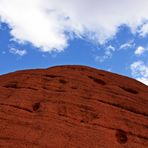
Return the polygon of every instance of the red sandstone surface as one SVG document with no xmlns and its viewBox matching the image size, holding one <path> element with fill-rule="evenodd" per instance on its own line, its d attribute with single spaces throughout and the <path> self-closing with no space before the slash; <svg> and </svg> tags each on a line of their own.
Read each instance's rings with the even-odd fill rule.
<svg viewBox="0 0 148 148">
<path fill-rule="evenodd" d="M 148 148 L 148 87 L 145 85 L 137 81 L 130 78 L 107 72 L 83 66 L 58 66 L 46 69 L 28 70 L 20 71 L 0 76 L 0 147 L 9 148 L 121 148 Z"/>
</svg>

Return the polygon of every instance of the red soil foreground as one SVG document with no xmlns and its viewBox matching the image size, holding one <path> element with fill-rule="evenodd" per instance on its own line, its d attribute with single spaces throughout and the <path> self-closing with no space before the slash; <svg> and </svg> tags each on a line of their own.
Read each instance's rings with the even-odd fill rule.
<svg viewBox="0 0 148 148">
<path fill-rule="evenodd" d="M 137 81 L 130 78 L 107 72 L 83 66 L 58 66 L 46 69 L 28 70 L 20 71 L 0 76 L 0 147 L 11 148 L 67 148 L 136 148 L 148 148 L 148 87 L 145 85 Z"/>
</svg>

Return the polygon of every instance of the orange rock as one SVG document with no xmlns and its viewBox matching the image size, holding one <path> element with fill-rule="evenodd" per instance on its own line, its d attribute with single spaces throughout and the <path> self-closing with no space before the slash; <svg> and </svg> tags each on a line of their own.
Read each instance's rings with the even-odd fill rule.
<svg viewBox="0 0 148 148">
<path fill-rule="evenodd" d="M 58 66 L 47 69 L 29 70 L 20 71 L 0 76 L 0 147 L 10 148 L 38 148 L 98 148 L 148 148 L 148 87 L 145 85 L 133 79 L 115 74 L 83 66 Z"/>
</svg>

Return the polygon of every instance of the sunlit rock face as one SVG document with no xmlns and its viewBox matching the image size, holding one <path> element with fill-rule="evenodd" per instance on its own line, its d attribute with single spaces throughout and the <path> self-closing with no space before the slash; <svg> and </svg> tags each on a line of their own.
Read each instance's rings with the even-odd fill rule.
<svg viewBox="0 0 148 148">
<path fill-rule="evenodd" d="M 58 66 L 46 69 L 26 70 L 12 73 L 0 76 L 0 147 L 9 148 L 11 147 L 16 148 L 73 148 L 141 148 L 148 148 L 148 87 L 145 85 L 133 79 L 93 68 L 82 66 Z"/>
</svg>

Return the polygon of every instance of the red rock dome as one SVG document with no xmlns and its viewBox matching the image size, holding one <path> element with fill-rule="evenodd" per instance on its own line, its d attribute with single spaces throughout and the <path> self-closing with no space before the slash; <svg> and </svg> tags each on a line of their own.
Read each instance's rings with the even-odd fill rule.
<svg viewBox="0 0 148 148">
<path fill-rule="evenodd" d="M 46 69 L 28 70 L 20 71 L 0 76 L 0 147 L 11 148 L 88 148 L 148 148 L 148 87 L 145 85 L 133 79 L 115 74 L 83 66 L 58 66 Z"/>
</svg>

